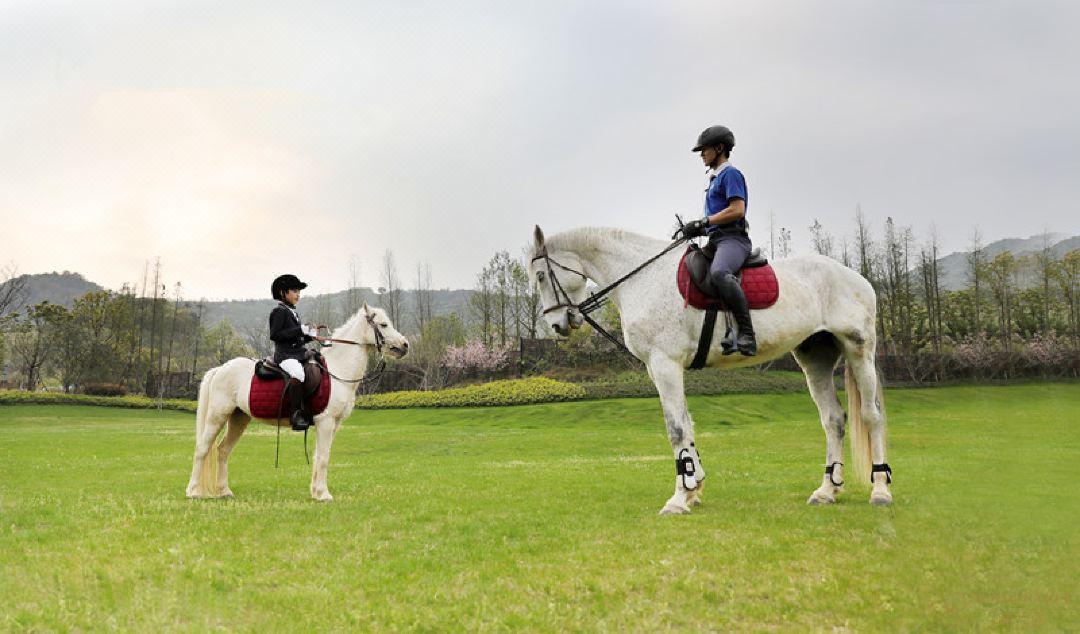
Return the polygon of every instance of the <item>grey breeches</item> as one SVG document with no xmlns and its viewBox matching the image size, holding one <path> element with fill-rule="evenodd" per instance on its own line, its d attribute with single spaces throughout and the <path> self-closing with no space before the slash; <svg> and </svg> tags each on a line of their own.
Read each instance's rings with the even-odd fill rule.
<svg viewBox="0 0 1080 634">
<path fill-rule="evenodd" d="M 718 238 L 713 238 L 709 241 L 716 247 L 716 253 L 710 267 L 710 279 L 715 284 L 729 274 L 736 274 L 745 262 L 751 251 L 751 243 L 748 237 L 740 235 L 726 235 Z"/>
</svg>

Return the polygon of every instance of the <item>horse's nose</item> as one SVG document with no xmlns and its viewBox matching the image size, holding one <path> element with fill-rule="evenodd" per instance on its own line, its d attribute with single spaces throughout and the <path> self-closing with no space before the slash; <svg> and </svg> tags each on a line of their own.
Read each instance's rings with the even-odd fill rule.
<svg viewBox="0 0 1080 634">
<path fill-rule="evenodd" d="M 402 344 L 402 348 L 406 350 L 408 350 L 409 346 L 409 344 L 408 340 L 403 340 Z"/>
<path fill-rule="evenodd" d="M 560 336 L 566 336 L 566 335 L 561 324 L 554 324 L 552 327 L 556 334 Z"/>
</svg>

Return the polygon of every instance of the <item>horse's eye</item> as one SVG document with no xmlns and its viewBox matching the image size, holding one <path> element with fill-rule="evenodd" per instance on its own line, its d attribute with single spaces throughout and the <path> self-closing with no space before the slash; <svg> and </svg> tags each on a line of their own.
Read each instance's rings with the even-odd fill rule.
<svg viewBox="0 0 1080 634">
<path fill-rule="evenodd" d="M 388 323 L 380 323 L 379 326 L 383 328 L 384 328 L 388 327 Z"/>
<path fill-rule="evenodd" d="M 543 282 L 545 278 L 545 275 L 543 271 L 539 271 L 537 274 L 537 278 L 539 282 Z"/>
</svg>

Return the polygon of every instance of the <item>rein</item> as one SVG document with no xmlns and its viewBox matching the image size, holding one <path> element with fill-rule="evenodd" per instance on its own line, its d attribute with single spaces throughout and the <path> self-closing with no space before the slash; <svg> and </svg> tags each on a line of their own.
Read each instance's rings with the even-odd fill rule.
<svg viewBox="0 0 1080 634">
<path fill-rule="evenodd" d="M 578 305 L 573 302 L 555 275 L 553 265 L 580 276 L 587 280 L 587 276 L 583 273 L 559 263 L 549 256 L 545 244 L 541 254 L 534 257 L 532 263 L 539 259 L 544 260 L 557 304 L 544 310 L 541 314 L 545 314 L 563 307 L 576 309 L 584 320 L 598 332 L 628 354 L 634 356 L 624 343 L 601 326 L 589 314 L 601 308 L 608 300 L 607 295 L 619 285 L 677 247 L 689 240 L 685 236 L 676 239 L 659 253 L 600 290 L 593 293 Z M 563 298 L 560 302 L 560 292 Z"/>
<path fill-rule="evenodd" d="M 385 370 L 386 362 L 383 352 L 385 337 L 379 327 L 375 322 L 373 315 L 365 315 L 366 319 L 373 331 L 375 339 L 375 346 L 379 355 L 379 361 L 376 368 L 369 375 L 354 379 L 346 379 L 333 374 L 327 366 L 326 372 L 329 376 L 343 383 L 357 384 L 355 390 L 358 391 L 363 387 L 373 383 L 377 384 Z M 317 339 L 321 342 L 341 343 L 352 345 L 366 345 L 360 342 L 344 339 L 326 337 Z M 326 328 L 329 332 L 329 327 L 325 325 L 317 325 L 316 330 Z"/>
</svg>

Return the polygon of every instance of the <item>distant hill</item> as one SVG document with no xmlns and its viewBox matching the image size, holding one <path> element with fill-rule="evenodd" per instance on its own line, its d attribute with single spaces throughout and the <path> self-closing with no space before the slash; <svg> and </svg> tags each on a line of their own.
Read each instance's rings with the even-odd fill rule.
<svg viewBox="0 0 1080 634">
<path fill-rule="evenodd" d="M 68 271 L 59 273 L 55 272 L 40 274 L 29 274 L 16 277 L 13 281 L 24 283 L 24 298 L 20 305 L 12 308 L 17 310 L 25 306 L 30 306 L 45 301 L 70 307 L 75 299 L 88 293 L 105 290 L 102 286 L 85 279 L 81 274 Z"/>
<path fill-rule="evenodd" d="M 968 269 L 967 258 L 970 252 L 955 252 L 938 260 L 942 288 L 948 290 L 959 290 L 968 287 Z M 990 261 L 1003 252 L 1011 252 L 1015 257 L 1040 252 L 1044 246 L 1044 233 L 1024 239 L 1014 238 L 1000 240 L 986 245 L 984 249 L 986 260 Z M 1080 236 L 1067 237 L 1063 234 L 1045 234 L 1051 246 L 1051 251 L 1058 259 L 1074 249 L 1080 249 Z"/>
<path fill-rule="evenodd" d="M 45 301 L 70 307 L 74 300 L 90 292 L 105 290 L 102 286 L 87 280 L 81 274 L 66 271 L 59 273 L 22 275 L 14 279 L 25 282 L 24 299 L 19 308 Z M 203 324 L 209 328 L 224 320 L 228 320 L 239 330 L 260 330 L 266 326 L 267 317 L 275 302 L 269 298 L 203 302 Z M 347 290 L 334 293 L 301 297 L 300 312 L 305 319 L 336 326 L 344 321 L 344 302 Z M 467 321 L 468 302 L 473 290 L 432 290 L 433 315 L 445 315 L 456 312 Z M 412 319 L 415 291 L 402 291 L 402 300 L 407 323 L 396 325 L 402 330 L 410 333 L 417 329 Z M 382 307 L 381 297 L 371 288 L 359 288 L 361 298 L 372 306 Z M 184 303 L 191 308 L 197 308 L 197 302 L 189 301 Z"/>
</svg>

